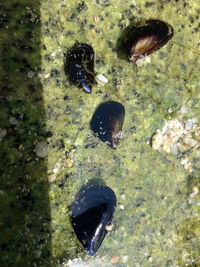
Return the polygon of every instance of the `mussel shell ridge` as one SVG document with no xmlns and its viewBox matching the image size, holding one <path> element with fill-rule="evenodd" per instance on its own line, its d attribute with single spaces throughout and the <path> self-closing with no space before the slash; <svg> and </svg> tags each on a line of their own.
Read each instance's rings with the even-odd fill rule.
<svg viewBox="0 0 200 267">
<path fill-rule="evenodd" d="M 100 185 L 93 185 L 86 188 L 79 193 L 75 201 L 71 206 L 72 216 L 72 225 L 77 237 L 87 251 L 90 256 L 94 255 L 100 246 L 107 232 L 106 226 L 110 224 L 113 216 L 116 205 L 116 197 L 114 192 L 108 187 Z"/>
<path fill-rule="evenodd" d="M 92 89 L 92 86 L 95 80 L 94 69 L 94 52 L 93 48 L 89 45 L 85 44 L 77 44 L 69 50 L 66 56 L 65 67 L 65 72 L 68 77 L 69 81 L 80 88 L 83 88 L 86 93 L 90 93 Z"/>
<path fill-rule="evenodd" d="M 115 149 L 116 148 L 120 138 L 120 133 L 121 133 L 125 115 L 125 110 L 124 106 L 120 103 L 115 101 L 109 101 L 99 105 L 96 110 L 92 117 L 90 125 L 92 130 L 98 138 L 104 142 L 106 142 L 110 147 Z"/>
</svg>

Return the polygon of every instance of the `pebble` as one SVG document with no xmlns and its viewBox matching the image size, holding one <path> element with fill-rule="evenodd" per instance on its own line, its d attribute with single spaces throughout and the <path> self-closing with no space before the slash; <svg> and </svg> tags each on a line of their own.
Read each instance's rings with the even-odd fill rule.
<svg viewBox="0 0 200 267">
<path fill-rule="evenodd" d="M 199 142 L 198 138 L 199 134 L 198 118 L 189 118 L 191 119 L 183 120 L 177 119 L 166 121 L 162 129 L 157 129 L 155 134 L 152 137 L 152 148 L 162 153 L 171 153 L 176 155 L 191 148 L 195 151 L 198 151 L 199 146 Z M 180 162 L 183 166 L 185 170 L 189 172 L 193 171 L 191 159 L 190 161 L 188 157 L 180 157 Z M 185 106 L 182 111 L 187 110 Z"/>
<path fill-rule="evenodd" d="M 58 168 L 54 168 L 53 171 L 54 175 L 55 174 L 57 173 L 59 169 Z"/>
<path fill-rule="evenodd" d="M 121 194 L 121 197 L 124 201 L 126 197 L 126 195 L 125 194 Z"/>
<path fill-rule="evenodd" d="M 97 74 L 95 78 L 98 84 L 100 85 L 104 85 L 108 83 L 108 79 L 102 74 Z"/>
<path fill-rule="evenodd" d="M 45 74 L 44 78 L 45 76 L 45 80 L 46 79 L 50 77 L 50 73 L 46 73 L 48 74 Z"/>
<path fill-rule="evenodd" d="M 115 256 L 111 258 L 110 263 L 113 263 L 111 264 L 118 262 L 120 258 L 119 256 Z"/>
<path fill-rule="evenodd" d="M 188 157 L 183 157 L 185 158 L 181 158 L 180 163 L 183 165 L 187 163 L 188 163 L 189 160 Z"/>
<path fill-rule="evenodd" d="M 121 204 L 119 207 L 121 210 L 124 210 L 124 205 Z"/>
<path fill-rule="evenodd" d="M 128 256 L 123 256 L 122 259 L 123 262 L 126 263 L 128 259 Z"/>
<path fill-rule="evenodd" d="M 198 186 L 197 188 L 196 186 L 192 188 L 192 192 L 193 191 L 190 195 L 190 199 L 191 198 L 197 197 L 195 196 L 197 195 L 199 191 Z"/>
<path fill-rule="evenodd" d="M 7 134 L 7 130 L 5 129 L 1 129 L 0 127 L 0 143 L 6 135 Z"/>
<path fill-rule="evenodd" d="M 34 77 L 34 72 L 33 71 L 29 71 L 27 74 L 27 77 L 31 79 L 32 78 Z"/>
<path fill-rule="evenodd" d="M 194 118 L 192 119 L 188 119 L 185 123 L 185 128 L 186 130 L 190 130 L 196 127 L 198 122 L 198 119 Z"/>
<path fill-rule="evenodd" d="M 46 142 L 42 141 L 42 142 L 37 143 L 35 147 L 35 152 L 37 156 L 37 157 L 42 158 L 43 158 L 47 157 L 48 153 L 48 144 Z"/>
<path fill-rule="evenodd" d="M 187 114 L 189 112 L 190 108 L 187 106 L 182 106 L 179 111 L 180 114 Z"/>
<path fill-rule="evenodd" d="M 54 182 L 56 180 L 57 176 L 56 174 L 53 174 L 48 176 L 48 181 L 50 182 Z"/>
<path fill-rule="evenodd" d="M 63 50 L 60 49 L 62 48 L 59 48 L 55 50 L 51 53 L 52 58 L 53 57 L 54 57 Z"/>
<path fill-rule="evenodd" d="M 159 150 L 163 142 L 163 135 L 159 129 L 155 132 L 157 133 L 153 135 L 152 140 L 152 148 L 155 150 Z"/>
<path fill-rule="evenodd" d="M 68 158 L 65 160 L 68 168 L 72 167 L 74 164 L 74 163 L 73 159 Z"/>
<path fill-rule="evenodd" d="M 146 56 L 142 57 L 143 58 L 137 60 L 136 63 L 137 67 L 143 67 L 151 63 L 151 57 L 149 56 Z"/>
<path fill-rule="evenodd" d="M 12 118 L 11 116 L 9 120 L 12 125 L 17 125 L 18 124 L 18 120 L 14 117 L 12 115 Z"/>
<path fill-rule="evenodd" d="M 61 166 L 61 163 L 59 162 L 58 161 L 55 165 L 54 169 L 53 170 L 54 175 L 55 174 L 58 173 L 59 170 Z"/>
<path fill-rule="evenodd" d="M 113 229 L 113 225 L 111 224 L 112 225 L 107 225 L 106 228 L 107 231 L 111 231 Z"/>
<path fill-rule="evenodd" d="M 94 19 L 95 23 L 101 22 L 100 21 L 100 17 L 99 16 L 95 16 Z"/>
</svg>

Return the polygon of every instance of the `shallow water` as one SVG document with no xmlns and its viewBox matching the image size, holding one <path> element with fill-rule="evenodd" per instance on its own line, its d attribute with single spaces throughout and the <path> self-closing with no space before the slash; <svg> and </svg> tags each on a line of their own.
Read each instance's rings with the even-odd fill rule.
<svg viewBox="0 0 200 267">
<path fill-rule="evenodd" d="M 199 8 L 196 1 L 127 1 L 80 1 L 42 0 L 34 4 L 29 1 L 19 1 L 20 7 L 16 8 L 13 3 L 4 5 L 2 10 L 11 14 L 3 25 L 3 46 L 5 59 L 1 70 L 3 85 L 9 87 L 2 92 L 3 109 L 1 128 L 7 131 L 1 142 L 5 161 L 3 166 L 4 177 L 1 195 L 5 196 L 2 209 L 5 216 L 3 222 L 6 241 L 1 242 L 3 249 L 1 260 L 4 264 L 14 262 L 16 266 L 71 266 L 69 261 L 81 257 L 83 266 L 176 266 L 200 266 L 199 213 L 200 206 L 199 187 L 199 137 L 197 136 L 198 145 L 194 148 L 183 150 L 176 154 L 152 150 L 151 139 L 157 129 L 162 129 L 166 121 L 177 119 L 181 121 L 191 118 L 200 119 L 199 89 L 199 37 L 197 32 L 199 17 Z M 114 190 L 118 203 L 113 220 L 112 227 L 95 256 L 88 258 L 77 240 L 70 222 L 70 212 L 69 207 L 81 186 L 87 182 L 105 184 Z M 160 50 L 150 56 L 150 62 L 140 67 L 118 57 L 116 51 L 117 41 L 126 27 L 132 22 L 136 23 L 150 18 L 164 20 L 174 27 L 174 37 Z M 76 40 L 91 45 L 96 52 L 95 71 L 104 75 L 108 80 L 107 85 L 94 85 L 91 95 L 69 84 L 64 72 L 64 53 L 73 46 Z M 116 151 L 110 148 L 93 135 L 90 126 L 90 121 L 97 105 L 108 100 L 114 100 L 122 103 L 127 111 L 123 127 L 123 137 Z M 27 40 L 24 35 L 27 31 L 31 32 L 32 40 L 24 45 L 35 48 L 29 51 L 20 47 L 20 41 Z M 185 170 L 180 161 L 183 155 L 188 157 L 192 165 L 192 171 Z M 187 112 L 180 113 L 181 107 L 186 107 Z M 6 35 L 6 25 L 10 31 L 10 36 Z M 22 61 L 26 57 L 30 67 Z M 6 75 L 10 77 L 9 84 L 5 78 Z M 25 70 L 19 71 L 23 66 Z M 18 61 L 13 60 L 14 56 Z"/>
</svg>

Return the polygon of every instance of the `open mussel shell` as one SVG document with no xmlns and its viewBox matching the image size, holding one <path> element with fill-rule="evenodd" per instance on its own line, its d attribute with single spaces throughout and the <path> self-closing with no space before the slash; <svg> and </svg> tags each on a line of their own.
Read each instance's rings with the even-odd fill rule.
<svg viewBox="0 0 200 267">
<path fill-rule="evenodd" d="M 125 114 L 125 110 L 124 106 L 120 103 L 115 101 L 109 101 L 99 105 L 94 113 L 91 121 L 90 124 L 92 130 L 98 138 L 104 142 L 106 142 L 110 147 L 115 149 L 116 148 L 120 138 L 122 134 L 122 128 L 124 120 Z"/>
<path fill-rule="evenodd" d="M 146 55 L 147 55 L 159 49 L 167 43 L 173 36 L 173 30 L 172 26 L 167 23 L 164 22 L 159 20 L 149 20 L 142 26 L 136 26 L 132 27 L 127 35 L 127 37 L 125 41 L 125 44 L 129 58 L 130 61 L 135 62 L 139 59 Z"/>
<path fill-rule="evenodd" d="M 106 228 L 111 222 L 114 212 L 116 205 L 116 198 L 115 194 L 112 189 L 106 186 L 100 185 L 92 185 L 87 187 L 80 191 L 75 201 L 71 204 L 72 218 L 72 225 L 74 230 L 77 237 L 84 247 L 89 255 L 92 256 L 96 253 L 102 242 L 107 232 Z"/>
<path fill-rule="evenodd" d="M 75 85 L 82 89 L 87 93 L 91 93 L 92 89 L 92 84 L 93 84 L 95 80 L 94 69 L 94 51 L 92 47 L 90 45 L 86 44 L 77 44 L 71 48 L 67 53 L 66 55 L 65 66 L 65 72 L 67 75 L 70 82 Z"/>
</svg>

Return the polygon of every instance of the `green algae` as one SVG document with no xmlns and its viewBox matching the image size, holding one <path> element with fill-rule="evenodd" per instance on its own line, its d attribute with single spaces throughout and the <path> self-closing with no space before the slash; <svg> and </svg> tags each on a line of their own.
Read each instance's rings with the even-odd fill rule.
<svg viewBox="0 0 200 267">
<path fill-rule="evenodd" d="M 156 129 L 161 127 L 166 120 L 177 116 L 177 111 L 190 100 L 199 97 L 198 75 L 195 69 L 199 63 L 198 39 L 195 30 L 197 26 L 196 22 L 191 22 L 191 18 L 197 15 L 198 9 L 193 3 L 189 3 L 155 2 L 147 9 L 145 1 L 138 1 L 131 7 L 132 2 L 121 3 L 100 1 L 96 4 L 90 1 L 85 1 L 81 10 L 78 2 L 60 2 L 52 1 L 51 15 L 47 5 L 43 3 L 42 19 L 58 26 L 49 28 L 50 34 L 43 39 L 47 49 L 46 53 L 57 51 L 58 56 L 52 56 L 52 65 L 61 72 L 57 79 L 61 81 L 56 87 L 56 93 L 51 80 L 46 82 L 46 90 L 44 94 L 45 103 L 49 103 L 50 96 L 52 112 L 48 124 L 55 134 L 49 143 L 57 142 L 59 138 L 63 137 L 64 147 L 58 150 L 52 148 L 48 160 L 50 170 L 54 168 L 57 161 L 61 161 L 61 167 L 50 189 L 52 205 L 57 203 L 56 208 L 52 208 L 52 226 L 54 233 L 52 237 L 53 253 L 56 258 L 72 259 L 84 255 L 81 246 L 77 244 L 70 222 L 70 213 L 68 207 L 73 200 L 75 195 L 83 184 L 95 178 L 100 178 L 115 191 L 119 204 L 116 211 L 113 223 L 113 230 L 107 236 L 97 254 L 100 258 L 106 255 L 107 259 L 117 255 L 121 258 L 128 256 L 126 263 L 120 260 L 119 266 L 174 266 L 184 266 L 186 261 L 183 255 L 187 245 L 184 236 L 194 210 L 187 202 L 188 191 L 187 174 L 182 168 L 174 155 L 162 155 L 152 150 L 149 144 L 149 140 Z M 173 25 L 175 33 L 174 38 L 159 51 L 151 55 L 151 63 L 139 68 L 117 57 L 116 49 L 117 41 L 123 29 L 129 25 L 131 20 L 137 22 L 151 18 L 161 19 Z M 87 95 L 82 91 L 69 84 L 63 72 L 63 53 L 73 46 L 75 41 L 87 43 L 93 46 L 96 54 L 95 72 L 104 74 L 109 80 L 108 85 L 94 87 L 92 95 Z M 124 136 L 115 152 L 93 136 L 89 124 L 96 107 L 101 103 L 111 99 L 121 102 L 126 107 L 126 116 L 124 124 Z M 188 253 L 193 257 L 193 262 L 198 265 L 198 238 L 196 234 L 192 239 L 194 246 Z M 57 185 L 65 180 L 62 191 Z M 72 161 L 72 166 L 65 163 L 67 158 Z M 186 116 L 193 117 L 194 109 Z M 197 109 L 194 117 L 200 117 Z M 47 65 L 45 73 L 51 71 Z M 71 148 L 75 152 L 69 157 Z M 189 4 L 189 13 L 186 11 Z M 43 61 L 44 66 L 49 64 Z"/>
<path fill-rule="evenodd" d="M 5 93 L 7 100 L 4 104 L 1 127 L 9 128 L 10 134 L 2 141 L 3 155 L 7 154 L 3 184 L 12 183 L 7 192 L 20 185 L 17 177 L 28 175 L 23 187 L 12 193 L 8 193 L 6 199 L 13 203 L 21 192 L 30 190 L 36 200 L 31 213 L 29 209 L 33 200 L 19 200 L 19 204 L 28 201 L 28 205 L 21 214 L 16 206 L 12 215 L 8 216 L 3 225 L 9 220 L 16 221 L 13 230 L 6 230 L 5 238 L 8 244 L 12 243 L 12 253 L 6 249 L 2 259 L 16 262 L 14 266 L 47 266 L 53 264 L 47 252 L 51 249 L 55 262 L 66 262 L 70 259 L 86 256 L 75 236 L 70 221 L 70 205 L 82 185 L 93 179 L 102 179 L 104 183 L 115 191 L 118 200 L 118 204 L 113 221 L 113 227 L 106 237 L 96 256 L 108 263 L 113 256 L 121 256 L 115 266 L 199 266 L 199 194 L 191 204 L 188 200 L 194 186 L 199 186 L 199 164 L 197 158 L 195 162 L 196 169 L 190 175 L 183 169 L 175 155 L 161 154 L 150 147 L 151 138 L 156 129 L 161 128 L 166 120 L 177 117 L 179 109 L 190 102 L 191 108 L 186 118 L 200 118 L 198 73 L 199 63 L 199 41 L 197 32 L 199 8 L 195 1 L 150 1 L 83 1 L 48 1 L 42 0 L 34 5 L 27 1 L 20 1 L 22 8 L 16 10 L 16 15 L 10 21 L 9 28 L 14 27 L 9 36 L 5 35 L 4 48 L 8 45 L 14 32 L 17 19 L 26 20 L 24 14 L 32 14 L 31 18 L 40 17 L 39 23 L 35 21 L 22 24 L 25 28 L 16 31 L 20 41 L 27 29 L 32 28 L 33 37 L 30 45 L 35 49 L 30 54 L 25 50 L 23 55 L 18 47 L 12 50 L 12 42 L 6 55 L 7 59 L 1 70 L 2 78 L 9 73 L 10 78 L 9 87 L 17 87 L 11 94 Z M 118 57 L 116 51 L 117 41 L 123 30 L 132 22 L 138 22 L 149 18 L 160 19 L 171 24 L 175 33 L 173 39 L 160 50 L 151 55 L 151 63 L 140 68 Z M 81 90 L 69 84 L 64 72 L 64 54 L 77 41 L 91 44 L 96 53 L 95 72 L 104 74 L 110 82 L 104 86 L 94 86 L 92 94 L 88 95 Z M 124 125 L 124 137 L 115 151 L 109 148 L 92 134 L 89 124 L 96 107 L 101 103 L 111 99 L 120 102 L 125 106 L 126 114 Z M 50 148 L 48 158 L 44 160 L 35 158 L 35 143 L 46 140 Z M 28 117 L 13 134 L 9 119 L 12 113 Z M 17 70 L 24 67 L 24 61 L 15 62 L 12 57 L 18 53 L 19 60 L 26 59 L 31 67 L 27 67 L 20 76 Z M 26 75 L 31 69 L 35 74 L 31 80 L 27 79 Z M 21 144 L 24 148 L 21 158 L 18 151 Z M 53 135 L 44 138 L 45 130 Z M 37 246 L 42 238 L 47 241 Z M 16 249 L 22 239 L 21 249 Z M 90 264 L 94 259 L 85 259 Z M 6 203 L 5 211 L 10 208 Z M 17 167 L 9 169 L 15 163 Z M 24 7 L 31 7 L 31 12 Z M 18 98 L 23 100 L 20 104 Z M 25 161 L 30 157 L 30 162 Z"/>
</svg>

